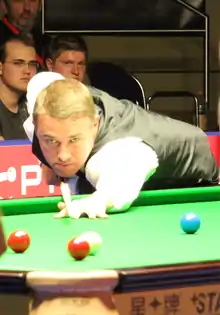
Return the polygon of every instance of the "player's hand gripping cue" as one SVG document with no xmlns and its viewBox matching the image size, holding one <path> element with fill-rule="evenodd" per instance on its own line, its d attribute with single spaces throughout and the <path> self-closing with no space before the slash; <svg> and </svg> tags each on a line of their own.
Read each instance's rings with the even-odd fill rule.
<svg viewBox="0 0 220 315">
<path fill-rule="evenodd" d="M 77 200 L 71 201 L 69 204 L 69 201 L 65 201 L 65 198 L 67 198 L 67 194 L 64 198 L 66 191 L 63 195 L 63 190 L 62 192 L 64 199 L 64 203 L 62 202 L 61 201 L 58 205 L 58 209 L 59 207 L 60 211 L 56 216 L 55 214 L 55 218 L 63 218 L 67 216 L 77 219 L 81 217 L 85 213 L 89 218 L 93 219 L 94 218 L 106 218 L 109 216 L 105 213 L 107 208 L 106 201 L 97 193 L 95 193 L 88 197 Z M 62 189 L 66 190 L 65 186 L 62 186 Z"/>
</svg>

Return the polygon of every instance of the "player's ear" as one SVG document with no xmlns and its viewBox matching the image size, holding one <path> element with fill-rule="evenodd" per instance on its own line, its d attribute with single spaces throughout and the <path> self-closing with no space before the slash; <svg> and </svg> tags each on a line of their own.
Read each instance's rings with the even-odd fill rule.
<svg viewBox="0 0 220 315">
<path fill-rule="evenodd" d="M 49 71 L 53 71 L 53 63 L 51 59 L 47 58 L 46 61 L 46 66 Z"/>
<path fill-rule="evenodd" d="M 100 116 L 99 115 L 95 115 L 94 123 L 94 127 L 98 127 L 99 125 L 100 120 Z"/>
<path fill-rule="evenodd" d="M 1 61 L 0 64 L 0 77 L 2 75 L 3 65 Z"/>
</svg>

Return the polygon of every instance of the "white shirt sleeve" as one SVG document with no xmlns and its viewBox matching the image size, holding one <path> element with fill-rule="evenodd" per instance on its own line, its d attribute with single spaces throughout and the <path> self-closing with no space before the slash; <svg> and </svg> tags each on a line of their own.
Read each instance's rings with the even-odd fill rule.
<svg viewBox="0 0 220 315">
<path fill-rule="evenodd" d="M 106 197 L 115 209 L 128 209 L 132 203 L 138 196 L 143 185 L 155 172 L 158 166 L 158 158 L 156 152 L 149 146 L 142 142 L 142 140 L 138 138 L 126 138 L 120 139 L 108 143 L 88 161 L 85 171 L 87 180 L 96 188 L 97 192 Z"/>
</svg>

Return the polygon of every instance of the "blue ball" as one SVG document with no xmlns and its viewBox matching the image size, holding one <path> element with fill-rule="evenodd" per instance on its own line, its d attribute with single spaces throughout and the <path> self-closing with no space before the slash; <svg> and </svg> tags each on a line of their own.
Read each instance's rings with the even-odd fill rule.
<svg viewBox="0 0 220 315">
<path fill-rule="evenodd" d="M 196 233 L 199 230 L 201 223 L 200 219 L 196 214 L 192 213 L 186 213 L 181 219 L 181 220 L 180 224 L 183 231 L 188 234 L 192 234 Z"/>
</svg>

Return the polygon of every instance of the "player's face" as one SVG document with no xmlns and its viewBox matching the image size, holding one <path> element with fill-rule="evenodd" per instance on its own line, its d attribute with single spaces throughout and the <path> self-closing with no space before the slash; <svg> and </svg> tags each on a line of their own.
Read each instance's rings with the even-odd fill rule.
<svg viewBox="0 0 220 315">
<path fill-rule="evenodd" d="M 26 92 L 28 83 L 33 76 L 37 73 L 38 65 L 36 58 L 36 52 L 33 47 L 29 47 L 19 42 L 9 42 L 6 46 L 6 57 L 4 62 L 0 64 L 0 72 L 1 80 L 5 85 L 14 90 L 20 92 Z"/>
<path fill-rule="evenodd" d="M 36 18 L 41 7 L 41 0 L 9 0 L 8 2 L 8 6 L 9 16 L 14 25 L 20 29 L 31 29 L 33 26 Z"/>
<path fill-rule="evenodd" d="M 69 50 L 61 52 L 61 53 L 57 59 L 53 63 L 51 60 L 47 60 L 47 66 L 49 70 L 55 72 L 59 73 L 65 77 L 67 78 L 79 80 L 81 82 L 85 81 L 84 80 L 85 75 L 86 71 L 86 58 L 84 53 L 80 51 L 76 51 Z"/>
<path fill-rule="evenodd" d="M 38 115 L 35 127 L 36 134 L 38 138 L 43 155 L 49 164 L 58 176 L 65 177 L 71 177 L 82 168 L 93 148 L 99 124 L 99 116 L 95 117 L 94 120 L 85 116 L 80 118 L 71 117 L 66 119 L 56 119 L 46 115 Z"/>
</svg>

